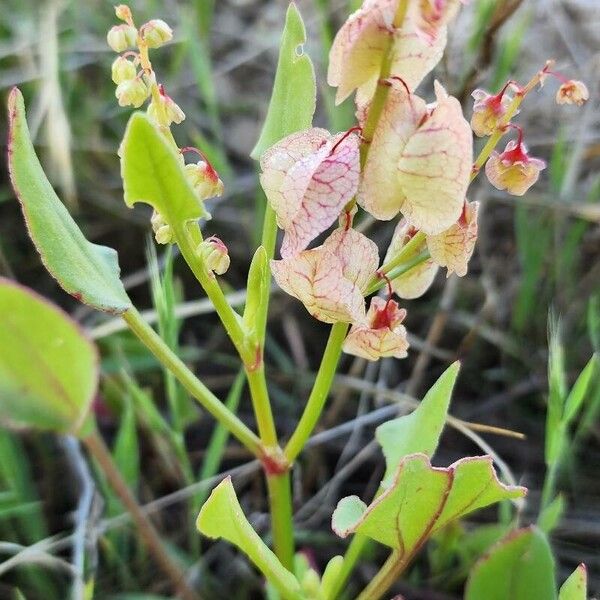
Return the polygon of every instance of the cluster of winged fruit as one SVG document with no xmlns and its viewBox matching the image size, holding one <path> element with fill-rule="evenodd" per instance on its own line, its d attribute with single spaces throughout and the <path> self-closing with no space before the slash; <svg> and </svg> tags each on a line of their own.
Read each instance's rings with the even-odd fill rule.
<svg viewBox="0 0 600 600">
<path fill-rule="evenodd" d="M 332 134 L 317 127 L 287 136 L 261 157 L 261 182 L 284 235 L 280 260 L 272 260 L 273 275 L 282 289 L 299 299 L 314 317 L 327 323 L 344 322 L 353 323 L 344 347 L 346 352 L 373 360 L 386 356 L 405 357 L 408 346 L 403 320 L 406 314 L 391 297 L 392 290 L 401 298 L 415 298 L 424 293 L 431 284 L 439 267 L 446 267 L 449 273 L 466 274 L 477 236 L 477 203 L 465 199 L 473 164 L 472 128 L 464 117 L 459 102 L 435 81 L 435 101 L 429 104 L 414 91 L 440 60 L 446 43 L 446 27 L 459 8 L 458 0 L 433 5 L 427 2 L 402 3 L 397 0 L 369 0 L 347 20 L 336 36 L 330 55 L 328 82 L 337 88 L 338 104 L 355 91 L 358 126 L 345 133 Z M 382 221 L 401 216 L 382 266 L 376 244 L 351 226 L 358 206 Z M 389 271 L 388 267 L 400 255 L 406 262 L 422 255 L 422 259 L 389 283 L 390 298 L 373 297 L 367 311 L 364 297 Z M 339 225 L 317 248 L 307 249 L 309 244 L 338 221 Z M 382 66 L 387 60 L 386 74 L 382 79 Z"/>
<path fill-rule="evenodd" d="M 355 92 L 357 126 L 345 133 L 332 134 L 316 127 L 284 138 L 261 157 L 261 182 L 284 235 L 280 260 L 271 261 L 274 277 L 282 289 L 299 299 L 314 317 L 327 323 L 344 322 L 353 324 L 343 350 L 371 360 L 386 356 L 405 357 L 408 344 L 402 322 L 406 313 L 392 298 L 392 291 L 405 300 L 418 297 L 427 291 L 440 267 L 445 267 L 448 274 L 465 275 L 476 243 L 478 203 L 466 200 L 467 188 L 485 162 L 487 178 L 497 188 L 520 196 L 535 183 L 546 163 L 528 155 L 521 128 L 510 123 L 525 95 L 550 74 L 563 82 L 557 94 L 557 103 L 582 104 L 589 96 L 583 83 L 566 79 L 551 70 L 551 61 L 523 88 L 511 80 L 496 96 L 477 89 L 471 123 L 464 118 L 460 102 L 449 94 L 438 81 L 434 82 L 435 101 L 428 103 L 415 91 L 440 60 L 446 45 L 448 23 L 457 15 L 461 0 L 366 0 L 361 8 L 349 17 L 335 38 L 330 55 L 328 83 L 337 88 L 336 102 L 341 102 Z M 380 221 L 400 218 L 381 267 L 377 245 L 351 226 L 358 206 Z M 364 298 L 377 289 L 377 279 L 388 281 L 388 301 L 375 296 L 366 311 Z M 509 128 L 519 129 L 518 141 L 510 141 L 502 154 L 493 151 L 495 145 Z M 473 135 L 491 138 L 479 159 L 473 163 Z M 339 220 L 339 225 L 320 246 L 307 250 L 309 244 Z M 408 268 L 393 271 L 403 263 Z"/>
</svg>

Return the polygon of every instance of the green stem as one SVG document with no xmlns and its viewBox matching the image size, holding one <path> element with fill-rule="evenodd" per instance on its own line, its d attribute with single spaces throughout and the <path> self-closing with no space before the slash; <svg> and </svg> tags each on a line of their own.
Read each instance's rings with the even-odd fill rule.
<svg viewBox="0 0 600 600">
<path fill-rule="evenodd" d="M 397 580 L 409 563 L 412 556 L 411 552 L 403 556 L 397 550 L 394 550 L 379 571 L 357 598 L 357 600 L 379 600 Z"/>
<path fill-rule="evenodd" d="M 556 482 L 558 470 L 558 465 L 556 461 L 548 467 L 542 490 L 539 513 L 541 515 L 548 506 L 552 502 L 555 491 Z"/>
<path fill-rule="evenodd" d="M 294 545 L 293 512 L 290 474 L 287 470 L 283 473 L 267 474 L 266 479 L 271 513 L 273 544 L 275 553 L 284 567 L 294 573 Z"/>
<path fill-rule="evenodd" d="M 349 327 L 348 323 L 337 322 L 332 326 L 329 337 L 313 387 L 300 421 L 285 448 L 284 453 L 289 462 L 293 462 L 302 450 L 318 421 L 329 393 L 336 371 L 345 337 Z"/>
<path fill-rule="evenodd" d="M 390 275 L 394 269 L 406 263 L 408 258 L 412 258 L 411 254 L 417 256 L 419 249 L 423 246 L 426 241 L 426 236 L 423 232 L 419 231 L 407 242 L 393 258 L 379 268 L 377 272 L 372 278 L 367 287 L 366 295 L 373 293 L 383 285 L 381 274 Z"/>
<path fill-rule="evenodd" d="M 314 385 L 299 423 L 284 451 L 288 460 L 292 463 L 300 453 L 319 419 L 331 387 L 342 350 L 342 345 L 349 327 L 348 323 L 337 323 L 332 326 L 330 334 Z M 365 166 L 369 150 L 369 143 L 372 139 L 376 129 L 389 92 L 389 85 L 377 85 L 362 132 L 363 142 L 360 149 L 361 155 L 361 168 Z M 379 79 L 387 79 L 391 74 L 394 38 L 390 35 L 380 70 Z M 394 27 L 399 29 L 402 25 L 408 8 L 408 0 L 400 0 L 394 20 Z M 354 200 L 349 203 L 348 210 L 355 201 Z"/>
<path fill-rule="evenodd" d="M 201 240 L 201 236 L 196 224 L 187 227 L 183 225 L 174 229 L 175 236 L 183 257 L 210 299 L 227 332 L 242 360 L 246 371 L 255 415 L 260 437 L 265 446 L 277 446 L 277 437 L 267 389 L 263 363 L 264 329 L 257 345 L 248 343 L 245 333 L 238 314 L 230 306 L 218 282 L 212 273 L 209 273 L 196 253 L 196 247 Z M 260 315 L 257 320 L 262 323 Z M 261 309 L 266 313 L 266 307 Z"/>
<path fill-rule="evenodd" d="M 257 360 L 258 366 L 252 369 L 246 368 L 246 374 L 249 386 L 253 408 L 261 441 L 266 447 L 275 448 L 279 445 L 267 387 L 264 368 L 264 363 L 262 357 L 262 343 L 257 350 Z"/>
<path fill-rule="evenodd" d="M 227 409 L 219 399 L 203 384 L 145 321 L 135 308 L 131 308 L 121 315 L 131 330 L 165 367 L 169 369 L 188 392 L 211 414 L 231 432 L 236 438 L 258 458 L 262 458 L 264 454 L 263 446 L 260 440 L 237 416 Z"/>
<path fill-rule="evenodd" d="M 250 365 L 254 359 L 249 349 L 245 347 L 245 337 L 239 316 L 229 304 L 215 276 L 207 270 L 195 251 L 202 238 L 198 226 L 194 224 L 181 224 L 173 227 L 174 235 L 183 257 L 199 282 L 213 305 L 225 329 L 245 364 L 249 361 Z"/>
<path fill-rule="evenodd" d="M 293 566 L 295 550 L 293 519 L 293 511 L 290 476 L 287 466 L 280 472 L 266 473 L 266 479 L 269 496 L 269 501 L 274 551 L 284 567 L 293 572 Z M 273 423 L 271 406 L 267 388 L 261 384 L 265 380 L 263 360 L 270 295 L 271 278 L 266 276 L 262 282 L 261 295 L 264 300 L 257 310 L 255 325 L 256 338 L 260 355 L 260 365 L 256 373 L 256 392 L 259 396 L 259 401 L 254 404 L 256 417 L 263 442 L 271 446 L 278 446 L 278 442 L 275 427 L 268 424 L 269 418 Z M 277 235 L 276 215 L 271 205 L 267 202 L 264 215 L 262 237 L 261 243 L 265 250 L 268 260 L 274 259 Z M 252 383 L 249 377 L 249 383 L 252 388 Z M 261 430 L 261 419 L 264 423 Z"/>
</svg>

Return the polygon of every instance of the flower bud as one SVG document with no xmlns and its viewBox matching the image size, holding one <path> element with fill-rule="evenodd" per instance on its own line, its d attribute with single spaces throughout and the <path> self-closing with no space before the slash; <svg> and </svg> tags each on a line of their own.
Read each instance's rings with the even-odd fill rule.
<svg viewBox="0 0 600 600">
<path fill-rule="evenodd" d="M 135 79 L 137 72 L 135 64 L 126 58 L 119 56 L 114 61 L 111 68 L 111 74 L 113 82 L 117 85 L 125 81 Z"/>
<path fill-rule="evenodd" d="M 122 52 L 128 49 L 136 46 L 137 40 L 137 30 L 133 26 L 126 24 L 112 26 L 107 35 L 107 42 L 111 49 L 117 52 Z"/>
<path fill-rule="evenodd" d="M 507 145 L 503 153 L 493 152 L 486 164 L 485 171 L 490 183 L 499 190 L 505 190 L 512 195 L 521 196 L 538 180 L 540 171 L 546 167 L 545 161 L 530 157 L 524 144 L 519 141 L 512 140 Z"/>
<path fill-rule="evenodd" d="M 198 163 L 185 165 L 185 172 L 189 182 L 195 190 L 201 200 L 223 195 L 224 187 L 222 181 L 213 167 L 201 159 Z"/>
<path fill-rule="evenodd" d="M 127 80 L 120 83 L 117 87 L 115 92 L 119 105 L 123 107 L 128 106 L 139 108 L 149 96 L 150 91 L 144 81 L 140 78 L 134 78 L 136 79 Z"/>
<path fill-rule="evenodd" d="M 589 92 L 586 85 L 582 82 L 577 80 L 568 80 L 560 86 L 556 94 L 556 100 L 557 104 L 575 104 L 579 106 L 583 105 L 589 98 Z"/>
<path fill-rule="evenodd" d="M 115 6 L 115 14 L 119 19 L 128 23 L 131 22 L 132 18 L 131 9 L 126 5 L 123 4 Z"/>
<path fill-rule="evenodd" d="M 156 211 L 154 211 L 151 218 L 151 223 L 153 231 L 155 235 L 155 239 L 157 243 L 162 244 L 168 244 L 173 242 L 174 240 L 173 234 L 170 226 L 166 223 L 161 215 Z"/>
<path fill-rule="evenodd" d="M 161 91 L 158 103 L 153 99 L 148 107 L 148 116 L 157 124 L 168 127 L 173 123 L 180 124 L 185 118 L 185 114 L 179 106 L 172 100 L 173 99 Z"/>
<path fill-rule="evenodd" d="M 197 248 L 197 252 L 199 256 L 208 270 L 212 271 L 218 275 L 222 275 L 228 270 L 230 263 L 230 258 L 228 254 L 228 250 L 224 243 L 216 236 L 212 236 L 202 242 Z"/>
<path fill-rule="evenodd" d="M 492 135 L 497 129 L 506 112 L 511 100 L 509 96 L 505 94 L 505 88 L 498 95 L 492 95 L 481 89 L 477 89 L 473 91 L 472 96 L 475 100 L 473 108 L 473 114 L 471 120 L 471 126 L 476 136 L 483 137 Z"/>
<path fill-rule="evenodd" d="M 157 48 L 161 46 L 172 39 L 172 29 L 167 23 L 160 19 L 154 19 L 141 26 L 140 30 L 141 36 L 142 38 L 149 48 Z"/>
</svg>

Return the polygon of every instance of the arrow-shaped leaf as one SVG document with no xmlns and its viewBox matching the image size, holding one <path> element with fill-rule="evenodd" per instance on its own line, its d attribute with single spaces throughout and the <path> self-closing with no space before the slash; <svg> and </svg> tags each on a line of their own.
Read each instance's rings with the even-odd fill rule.
<svg viewBox="0 0 600 600">
<path fill-rule="evenodd" d="M 280 592 L 284 598 L 295 600 L 301 600 L 300 585 L 295 576 L 282 566 L 275 554 L 268 548 L 246 519 L 238 500 L 230 477 L 226 477 L 212 492 L 210 496 L 203 506 L 197 520 L 197 529 L 206 536 L 217 539 L 222 538 L 233 544 L 246 554 L 250 559 L 265 576 Z"/>
<path fill-rule="evenodd" d="M 265 151 L 287 135 L 310 127 L 316 104 L 316 87 L 314 69 L 310 59 L 301 49 L 306 40 L 306 32 L 302 18 L 294 2 L 291 2 L 287 10 L 285 26 L 281 41 L 279 58 L 273 90 L 265 122 L 259 139 L 250 156 L 257 160 Z"/>
<path fill-rule="evenodd" d="M 342 537 L 355 533 L 363 534 L 400 552 L 402 558 L 412 557 L 429 536 L 452 521 L 479 509 L 502 500 L 520 497 L 526 493 L 524 488 L 503 485 L 497 478 L 490 457 L 486 456 L 461 459 L 447 468 L 432 467 L 428 457 L 423 454 L 413 454 L 404 458 L 400 463 L 389 486 L 368 507 L 356 496 L 346 497 L 340 501 L 333 515 L 332 522 L 333 530 Z"/>
<path fill-rule="evenodd" d="M 407 455 L 417 453 L 423 453 L 430 457 L 435 453 L 445 422 L 452 393 L 460 367 L 460 362 L 455 362 L 443 373 L 427 393 L 417 408 L 410 414 L 396 418 L 381 425 L 376 430 L 376 438 L 382 448 L 386 461 L 386 468 L 385 481 L 393 475 L 402 459 Z"/>
<path fill-rule="evenodd" d="M 46 268 L 63 289 L 81 301 L 99 310 L 114 313 L 122 313 L 132 305 L 119 278 L 120 272 L 116 250 L 91 243 L 87 240 L 54 191 L 45 174 L 35 153 L 27 125 L 23 97 L 17 88 L 12 89 L 8 102 L 10 127 L 8 153 L 11 181 L 21 205 L 30 236 L 36 247 Z"/>
</svg>

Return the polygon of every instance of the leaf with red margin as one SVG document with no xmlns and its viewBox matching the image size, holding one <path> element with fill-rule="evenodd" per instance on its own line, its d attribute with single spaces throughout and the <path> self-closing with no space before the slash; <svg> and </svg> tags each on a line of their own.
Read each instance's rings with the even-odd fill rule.
<svg viewBox="0 0 600 600">
<path fill-rule="evenodd" d="M 76 434 L 81 429 L 97 391 L 99 368 L 99 357 L 95 346 L 73 320 L 57 307 L 31 290 L 9 280 L 0 278 L 0 386 L 0 422 L 5 426 L 17 428 L 35 428 L 64 433 Z"/>
<path fill-rule="evenodd" d="M 43 170 L 35 153 L 27 125 L 23 97 L 18 88 L 13 88 L 8 101 L 10 130 L 9 134 L 8 159 L 11 181 L 21 205 L 30 236 L 46 268 L 64 290 L 79 300 L 99 310 L 117 314 L 124 312 L 132 306 L 119 277 L 120 272 L 116 251 L 111 248 L 94 244 L 87 240 L 54 191 Z"/>
<path fill-rule="evenodd" d="M 560 588 L 559 593 L 558 600 L 587 600 L 587 570 L 585 564 L 581 563 L 567 579 Z"/>
<path fill-rule="evenodd" d="M 332 517 L 332 529 L 343 538 L 352 533 L 360 533 L 398 551 L 402 560 L 411 559 L 430 536 L 449 523 L 479 509 L 503 500 L 518 498 L 525 494 L 525 488 L 504 485 L 497 479 L 490 456 L 464 458 L 445 468 L 432 467 L 428 457 L 424 454 L 417 453 L 406 456 L 399 464 L 389 484 L 379 496 L 367 507 L 357 496 L 346 497 L 340 501 Z"/>
</svg>

